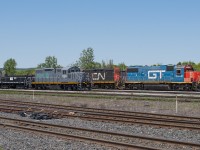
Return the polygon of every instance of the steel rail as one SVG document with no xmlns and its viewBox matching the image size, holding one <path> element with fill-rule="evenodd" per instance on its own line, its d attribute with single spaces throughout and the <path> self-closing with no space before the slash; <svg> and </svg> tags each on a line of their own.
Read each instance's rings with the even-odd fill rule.
<svg viewBox="0 0 200 150">
<path fill-rule="evenodd" d="M 111 122 L 124 123 L 129 123 L 133 124 L 134 123 L 150 125 L 162 126 L 166 127 L 185 128 L 195 130 L 200 130 L 200 122 L 188 121 L 166 120 L 168 119 L 147 118 L 145 117 L 135 117 L 133 116 L 132 118 L 120 115 L 111 115 L 99 113 L 87 113 L 71 115 L 67 112 L 60 111 L 50 110 L 41 109 L 37 107 L 36 108 L 32 108 L 24 106 L 10 106 L 4 105 L 0 107 L 1 112 L 2 111 L 9 112 L 22 112 L 22 111 L 30 113 L 35 112 L 43 112 L 55 117 L 56 118 L 68 117 L 69 118 L 80 118 L 88 120 L 103 121 Z"/>
<path fill-rule="evenodd" d="M 81 136 L 77 136 L 69 134 L 60 133 L 60 132 L 51 131 L 47 131 L 43 129 L 38 129 L 21 126 L 15 125 L 10 124 L 0 123 L 0 126 L 5 127 L 3 128 L 8 127 L 10 128 L 22 130 L 29 131 L 36 133 L 36 132 L 39 133 L 56 136 L 65 139 L 69 139 L 67 138 L 74 139 L 84 141 L 88 141 L 94 143 L 99 143 L 105 145 L 116 147 L 123 147 L 131 150 L 131 149 L 135 148 L 143 150 L 160 150 L 158 149 L 157 149 L 145 146 L 136 145 L 130 144 L 119 142 L 110 141 L 106 140 L 99 139 L 92 137 L 92 138 Z M 52 128 L 54 126 L 52 125 L 51 125 Z M 38 124 L 37 122 L 37 125 L 39 128 Z M 41 124 L 40 122 L 40 126 L 41 128 Z M 51 126 L 49 125 L 48 123 L 48 126 Z M 66 125 L 65 128 L 67 128 Z M 72 127 L 71 129 L 73 129 Z M 78 130 L 77 128 L 76 130 Z M 70 127 L 69 128 L 70 130 Z"/>
<path fill-rule="evenodd" d="M 26 92 L 30 94 L 35 93 L 35 95 L 40 94 L 50 93 L 53 94 L 60 94 L 58 95 L 64 94 L 62 95 L 69 94 L 76 94 L 74 95 L 81 94 L 93 95 L 116 96 L 128 96 L 133 98 L 134 97 L 157 97 L 170 98 L 174 98 L 177 96 L 180 98 L 178 99 L 182 98 L 195 99 L 199 99 L 200 97 L 199 92 L 195 93 L 190 93 L 186 92 L 182 93 L 159 92 L 161 91 L 156 92 L 154 91 L 144 92 L 138 91 L 140 92 L 134 91 L 106 91 L 86 91 L 67 91 L 49 90 L 31 90 L 25 89 L 27 90 L 11 89 L 0 89 L 0 91 L 4 91 L 17 92 L 15 91 L 22 92 Z"/>
<path fill-rule="evenodd" d="M 134 119 L 154 121 L 167 122 L 178 123 L 185 124 L 200 125 L 200 121 L 186 120 L 179 120 L 175 119 L 161 118 L 145 116 L 139 116 L 127 115 L 125 116 L 122 114 L 107 113 L 103 112 L 92 112 L 82 111 L 74 109 L 70 109 L 63 111 L 57 111 L 60 109 L 58 108 L 57 108 L 58 110 L 53 110 L 55 111 L 63 116 L 65 116 L 67 112 L 67 111 L 71 110 L 75 110 L 76 113 L 79 113 L 84 115 L 85 116 L 91 116 L 89 115 L 97 116 L 111 117 L 119 118 L 126 119 Z M 18 108 L 18 110 L 30 110 L 30 112 L 33 111 L 43 111 L 41 110 L 52 112 L 54 111 L 48 110 L 51 108 L 47 107 L 46 108 L 43 106 L 34 106 L 33 108 L 28 106 L 24 106 L 8 105 L 4 105 L 0 104 L 0 109 L 4 109 L 6 107 L 11 109 Z M 54 107 L 53 109 L 55 109 Z"/>
<path fill-rule="evenodd" d="M 179 144 L 185 146 L 187 146 L 200 147 L 200 144 L 188 142 L 178 141 L 165 139 L 159 138 L 157 138 L 145 136 L 132 135 L 119 133 L 110 132 L 97 130 L 81 128 L 67 126 L 51 124 L 39 122 L 27 121 L 28 120 L 13 119 L 4 117 L 0 117 L 0 119 L 9 120 L 16 122 L 14 123 L 18 122 L 20 126 L 31 126 L 31 129 L 34 131 L 38 129 L 33 129 L 33 127 L 39 127 L 44 129 L 48 129 L 46 128 L 51 127 L 51 131 L 53 127 L 54 128 L 58 128 L 63 129 L 61 130 L 62 132 L 64 128 L 65 129 L 71 129 L 76 130 L 89 132 L 94 133 L 104 134 L 108 135 L 124 137 L 141 139 L 146 140 L 148 140 L 154 142 L 163 142 L 169 144 Z M 4 126 L 10 125 L 11 124 L 7 124 L 3 123 Z M 128 146 L 132 147 L 134 145 L 128 144 Z M 120 145 L 123 144 L 122 146 L 126 144 L 124 143 L 120 143 Z M 105 142 L 104 140 L 103 142 Z M 111 142 L 113 142 L 112 140 Z M 117 143 L 119 143 L 118 141 Z M 138 146 L 137 144 L 136 146 Z M 147 148 L 146 146 L 145 148 Z"/>
<path fill-rule="evenodd" d="M 112 110 L 108 109 L 90 108 L 89 107 L 85 108 L 76 106 L 77 107 L 64 105 L 52 104 L 42 103 L 32 102 L 28 102 L 16 100 L 6 100 L 0 99 L 0 102 L 3 103 L 20 104 L 25 104 L 31 106 L 37 106 L 51 108 L 55 109 L 55 108 L 59 109 L 79 111 L 90 112 L 101 112 L 103 113 L 117 115 L 115 114 L 122 115 L 126 115 L 126 117 L 131 116 L 129 117 L 136 116 L 148 116 L 149 119 L 151 115 L 154 118 L 161 118 L 165 117 L 169 119 L 169 118 L 173 119 L 188 120 L 200 121 L 200 117 L 193 117 L 177 115 L 175 115 L 159 114 L 144 112 L 136 112 L 130 111 Z"/>
</svg>

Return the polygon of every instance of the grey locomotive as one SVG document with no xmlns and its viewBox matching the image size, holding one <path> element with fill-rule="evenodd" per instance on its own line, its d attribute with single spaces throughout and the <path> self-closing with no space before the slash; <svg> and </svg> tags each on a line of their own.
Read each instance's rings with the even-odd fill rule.
<svg viewBox="0 0 200 150">
<path fill-rule="evenodd" d="M 70 68 L 51 68 L 37 69 L 35 72 L 35 79 L 33 83 L 32 81 L 32 87 L 36 89 L 54 89 L 73 90 L 90 90 L 91 88 L 91 82 L 89 77 L 87 73 L 81 72 L 80 68 L 76 67 L 72 67 Z"/>
</svg>

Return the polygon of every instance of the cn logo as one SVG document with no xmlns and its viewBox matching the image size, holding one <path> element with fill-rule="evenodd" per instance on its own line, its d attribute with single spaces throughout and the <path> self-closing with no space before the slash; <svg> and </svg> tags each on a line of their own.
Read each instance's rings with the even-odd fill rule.
<svg viewBox="0 0 200 150">
<path fill-rule="evenodd" d="M 158 75 L 161 80 L 162 76 L 162 72 L 165 72 L 165 70 L 150 70 L 152 71 L 148 71 L 148 79 L 157 79 L 157 77 Z"/>
<path fill-rule="evenodd" d="M 105 80 L 105 71 L 103 74 L 99 73 L 92 73 L 92 80 Z"/>
</svg>

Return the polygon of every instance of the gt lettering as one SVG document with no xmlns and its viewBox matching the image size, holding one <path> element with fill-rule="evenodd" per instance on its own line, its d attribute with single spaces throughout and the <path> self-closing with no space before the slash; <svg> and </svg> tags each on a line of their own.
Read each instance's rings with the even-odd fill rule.
<svg viewBox="0 0 200 150">
<path fill-rule="evenodd" d="M 157 77 L 158 72 L 160 75 L 160 80 L 162 77 L 162 72 L 165 72 L 165 70 L 150 70 L 152 71 L 148 71 L 148 79 L 156 79 Z"/>
</svg>

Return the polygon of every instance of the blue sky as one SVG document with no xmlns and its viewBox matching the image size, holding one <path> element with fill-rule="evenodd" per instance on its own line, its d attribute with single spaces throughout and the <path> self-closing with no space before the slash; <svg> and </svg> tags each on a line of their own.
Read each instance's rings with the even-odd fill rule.
<svg viewBox="0 0 200 150">
<path fill-rule="evenodd" d="M 95 61 L 101 62 L 103 60 L 107 61 L 111 59 L 117 64 L 123 62 L 127 65 L 150 65 L 158 63 L 167 64 L 175 64 L 180 61 L 189 61 L 200 62 L 200 0 L 56 0 L 0 0 L 0 67 L 3 67 L 4 62 L 10 58 L 14 58 L 18 64 L 17 67 L 27 68 L 28 67 L 36 67 L 39 63 L 43 63 L 47 56 L 55 56 L 58 60 L 58 65 L 67 66 L 78 60 L 83 49 L 90 47 L 94 48 Z"/>
</svg>

